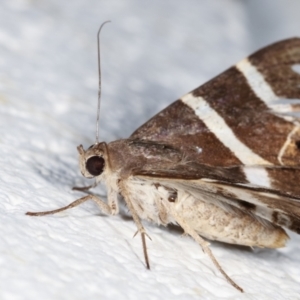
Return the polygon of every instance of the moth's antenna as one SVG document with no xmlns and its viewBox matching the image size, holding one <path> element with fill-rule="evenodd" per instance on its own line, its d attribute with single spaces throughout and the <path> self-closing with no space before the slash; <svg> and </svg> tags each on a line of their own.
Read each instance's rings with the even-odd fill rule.
<svg viewBox="0 0 300 300">
<path fill-rule="evenodd" d="M 97 38 L 98 54 L 98 77 L 99 81 L 98 92 L 98 103 L 97 112 L 96 131 L 96 139 L 95 144 L 98 144 L 99 142 L 99 126 L 100 110 L 101 92 L 101 77 L 100 58 L 100 33 L 102 29 L 103 26 L 107 23 L 112 22 L 108 20 L 108 21 L 103 22 L 100 27 L 97 34 Z"/>
</svg>

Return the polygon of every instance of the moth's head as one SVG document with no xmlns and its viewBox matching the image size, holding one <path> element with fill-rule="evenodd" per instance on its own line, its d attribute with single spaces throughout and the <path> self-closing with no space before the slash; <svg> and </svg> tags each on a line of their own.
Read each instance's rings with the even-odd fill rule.
<svg viewBox="0 0 300 300">
<path fill-rule="evenodd" d="M 86 150 L 85 151 L 82 145 L 78 145 L 77 149 L 79 153 L 79 159 L 80 169 L 83 176 L 87 178 L 92 178 L 97 177 L 102 175 L 106 167 L 107 156 L 107 152 L 106 150 L 107 146 L 105 142 L 101 143 L 97 143 L 91 146 Z"/>
</svg>

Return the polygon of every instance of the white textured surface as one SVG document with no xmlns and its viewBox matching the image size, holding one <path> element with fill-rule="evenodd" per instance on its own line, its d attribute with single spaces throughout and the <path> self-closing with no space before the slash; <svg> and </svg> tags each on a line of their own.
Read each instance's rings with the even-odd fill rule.
<svg viewBox="0 0 300 300">
<path fill-rule="evenodd" d="M 201 299 L 300 299 L 300 238 L 294 234 L 287 247 L 280 250 L 254 250 L 213 243 L 212 250 L 230 276 L 245 289 L 246 293 L 241 294 L 230 286 L 216 270 L 197 244 L 187 237 L 181 237 L 179 232 L 146 224 L 148 232 L 152 238 L 148 245 L 152 270 L 147 272 L 143 264 L 140 238 L 131 239 L 137 228 L 129 218 L 101 216 L 94 203 L 87 203 L 75 209 L 57 215 L 38 218 L 33 218 L 23 215 L 27 211 L 45 210 L 63 206 L 82 195 L 69 190 L 72 186 L 87 184 L 78 171 L 76 147 L 79 143 L 89 146 L 94 141 L 97 88 L 96 31 L 101 22 L 110 18 L 114 23 L 107 25 L 102 35 L 103 97 L 101 112 L 101 138 L 107 141 L 127 136 L 137 127 L 165 106 L 258 48 L 276 40 L 299 35 L 300 21 L 299 14 L 300 4 L 299 0 L 291 1 L 258 0 L 244 1 L 207 1 L 191 0 L 155 1 L 43 0 L 2 0 L 0 4 L 0 265 L 0 299 Z"/>
</svg>

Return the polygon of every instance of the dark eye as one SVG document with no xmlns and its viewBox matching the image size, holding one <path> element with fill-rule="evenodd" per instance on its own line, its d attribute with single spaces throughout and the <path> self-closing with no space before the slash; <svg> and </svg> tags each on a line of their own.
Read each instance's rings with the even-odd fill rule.
<svg viewBox="0 0 300 300">
<path fill-rule="evenodd" d="M 94 176 L 96 176 L 100 175 L 103 171 L 104 166 L 105 162 L 103 158 L 98 156 L 93 156 L 88 159 L 86 163 L 86 168 L 89 173 Z"/>
</svg>

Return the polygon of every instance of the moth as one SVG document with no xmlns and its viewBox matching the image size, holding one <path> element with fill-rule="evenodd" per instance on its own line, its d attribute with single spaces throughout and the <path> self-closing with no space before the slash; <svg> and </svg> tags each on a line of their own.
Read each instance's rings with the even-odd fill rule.
<svg viewBox="0 0 300 300">
<path fill-rule="evenodd" d="M 275 43 L 256 52 L 216 77 L 185 95 L 156 115 L 136 130 L 129 138 L 117 140 L 110 143 L 98 141 L 98 117 L 96 142 L 85 151 L 82 145 L 78 146 L 80 168 L 82 175 L 88 178 L 95 178 L 95 186 L 100 182 L 106 183 L 107 191 L 107 202 L 95 195 L 89 194 L 60 209 L 44 212 L 28 212 L 27 215 L 36 216 L 56 213 L 76 206 L 88 200 L 95 201 L 103 213 L 110 215 L 119 214 L 119 200 L 125 202 L 137 227 L 137 233 L 141 234 L 146 267 L 150 268 L 146 245 L 146 232 L 141 220 L 148 220 L 160 225 L 177 224 L 198 243 L 230 284 L 239 290 L 244 291 L 223 270 L 212 253 L 206 239 L 252 247 L 273 248 L 284 247 L 289 237 L 283 228 L 300 233 L 300 120 L 297 114 L 300 107 L 300 73 L 297 69 L 300 65 L 300 38 L 292 38 Z M 100 27 L 98 34 L 99 83 L 101 84 L 99 38 Z M 102 91 L 99 84 L 99 99 Z"/>
</svg>

